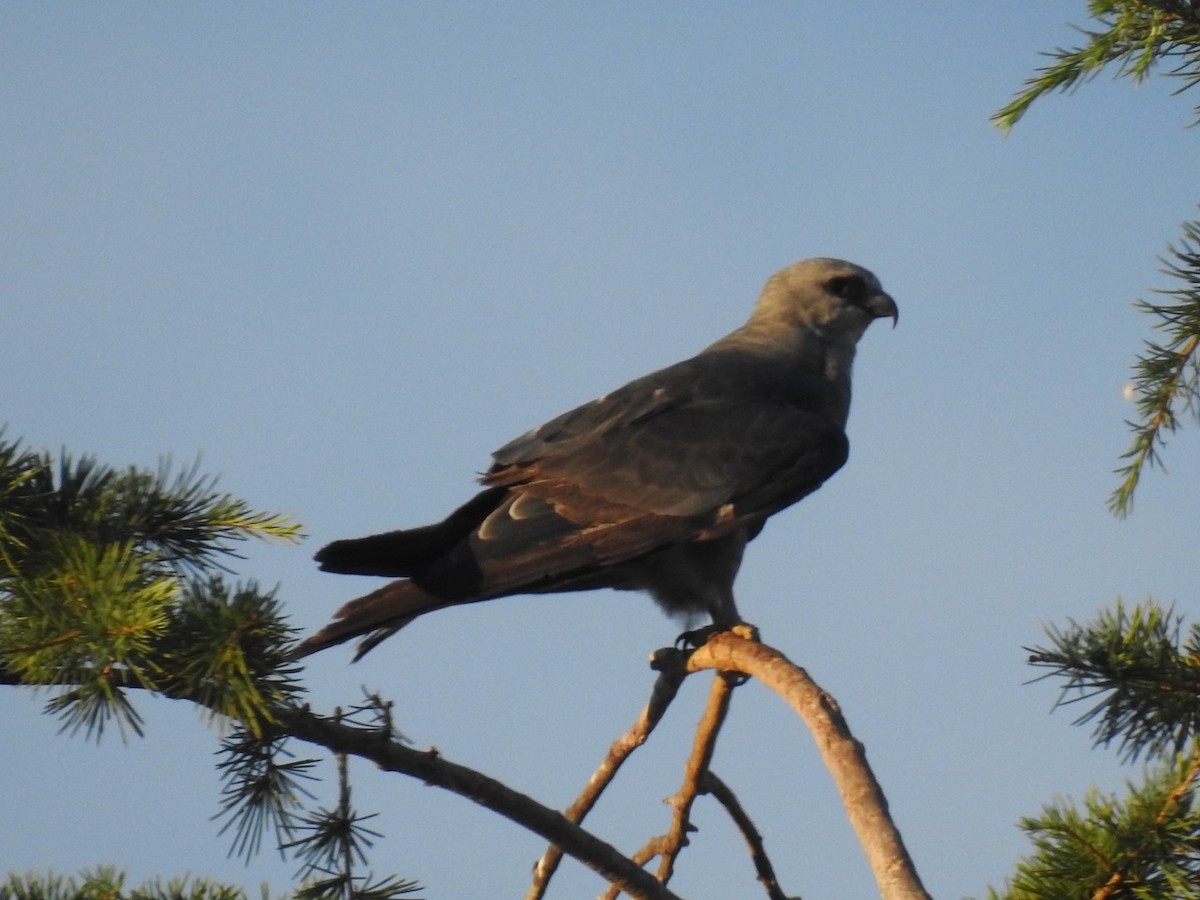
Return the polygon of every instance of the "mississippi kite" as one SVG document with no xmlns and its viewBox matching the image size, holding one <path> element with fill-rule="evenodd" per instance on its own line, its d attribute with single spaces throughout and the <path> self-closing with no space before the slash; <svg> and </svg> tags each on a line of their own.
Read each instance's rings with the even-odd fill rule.
<svg viewBox="0 0 1200 900">
<path fill-rule="evenodd" d="M 355 659 L 420 615 L 439 608 L 511 595 L 605 588 L 646 591 L 670 614 L 708 614 L 716 627 L 739 623 L 732 588 L 746 544 L 758 534 L 768 517 L 812 493 L 847 461 L 851 368 L 857 342 L 874 318 L 899 318 L 896 305 L 871 272 L 842 260 L 819 258 L 799 262 L 770 277 L 747 323 L 693 357 L 635 380 L 614 392 L 564 414 L 500 447 L 482 481 L 484 489 L 438 524 L 331 543 L 315 556 L 323 571 L 402 578 L 342 606 L 331 623 L 298 645 L 299 657 L 363 635 Z"/>
</svg>

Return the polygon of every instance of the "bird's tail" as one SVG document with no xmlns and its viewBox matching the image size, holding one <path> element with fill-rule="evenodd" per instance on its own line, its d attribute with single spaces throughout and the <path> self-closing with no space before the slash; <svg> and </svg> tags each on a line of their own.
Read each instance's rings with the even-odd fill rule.
<svg viewBox="0 0 1200 900">
<path fill-rule="evenodd" d="M 479 493 L 441 522 L 421 527 L 389 532 L 361 538 L 336 541 L 322 548 L 315 557 L 323 571 L 336 573 L 404 577 L 420 572 L 463 540 L 500 504 L 506 494 L 506 488 L 490 488 Z"/>
<path fill-rule="evenodd" d="M 354 657 L 355 662 L 385 639 L 425 612 L 447 605 L 446 601 L 427 593 L 408 579 L 393 582 L 368 594 L 348 602 L 337 611 L 333 621 L 301 642 L 292 653 L 292 658 L 297 659 L 366 634 L 356 649 Z"/>
</svg>

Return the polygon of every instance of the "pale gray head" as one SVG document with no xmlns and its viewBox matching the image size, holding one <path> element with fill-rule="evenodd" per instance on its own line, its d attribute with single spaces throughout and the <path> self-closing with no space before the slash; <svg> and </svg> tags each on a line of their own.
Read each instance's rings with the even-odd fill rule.
<svg viewBox="0 0 1200 900">
<path fill-rule="evenodd" d="M 750 321 L 800 329 L 813 329 L 835 338 L 856 342 L 874 318 L 891 317 L 894 325 L 898 320 L 898 309 L 894 301 L 882 288 L 876 276 L 864 268 L 844 260 L 829 258 L 814 258 L 798 262 L 776 273 L 767 281 Z"/>
</svg>

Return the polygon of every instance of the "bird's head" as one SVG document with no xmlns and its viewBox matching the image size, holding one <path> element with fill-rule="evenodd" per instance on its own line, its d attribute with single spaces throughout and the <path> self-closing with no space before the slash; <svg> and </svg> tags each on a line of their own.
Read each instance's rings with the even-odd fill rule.
<svg viewBox="0 0 1200 900">
<path fill-rule="evenodd" d="M 860 266 L 843 260 L 828 258 L 813 258 L 796 263 L 778 272 L 768 279 L 750 321 L 776 328 L 782 325 L 801 331 L 814 330 L 829 338 L 854 344 L 874 319 L 890 316 L 894 325 L 898 320 L 898 308 L 893 298 L 884 291 L 875 275 Z"/>
</svg>

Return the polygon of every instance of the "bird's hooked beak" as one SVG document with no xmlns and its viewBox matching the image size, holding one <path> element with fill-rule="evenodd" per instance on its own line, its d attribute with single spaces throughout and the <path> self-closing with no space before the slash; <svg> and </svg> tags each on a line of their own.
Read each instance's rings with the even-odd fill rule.
<svg viewBox="0 0 1200 900">
<path fill-rule="evenodd" d="M 894 299 L 886 293 L 880 292 L 870 297 L 865 304 L 865 309 L 877 318 L 890 317 L 893 322 L 893 329 L 898 323 L 899 311 Z"/>
</svg>

